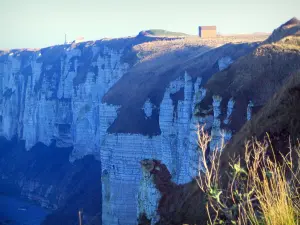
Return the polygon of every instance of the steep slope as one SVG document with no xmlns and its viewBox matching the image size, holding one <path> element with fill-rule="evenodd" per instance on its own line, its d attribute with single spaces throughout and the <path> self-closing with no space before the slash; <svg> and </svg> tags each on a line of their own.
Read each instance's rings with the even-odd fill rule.
<svg viewBox="0 0 300 225">
<path fill-rule="evenodd" d="M 263 138 L 265 132 L 269 132 L 274 144 L 282 153 L 286 153 L 288 145 L 288 136 L 292 136 L 292 141 L 299 137 L 299 109 L 297 101 L 299 97 L 299 80 L 300 60 L 299 35 L 283 35 L 275 42 L 270 43 L 265 42 L 249 53 L 233 62 L 228 68 L 209 77 L 207 83 L 195 90 L 194 97 L 195 102 L 194 115 L 191 120 L 190 129 L 197 123 L 205 124 L 212 137 L 212 141 L 210 145 L 211 150 L 219 145 L 223 136 L 229 143 L 221 160 L 222 173 L 228 172 L 228 163 L 230 158 L 239 153 L 243 155 L 243 145 L 245 140 L 253 135 Z M 155 194 L 156 198 L 143 197 L 150 200 L 156 199 L 158 214 L 162 213 L 163 219 L 167 218 L 166 224 L 172 224 L 173 218 L 181 222 L 186 220 L 186 216 L 178 213 L 179 218 L 172 216 L 175 209 L 179 212 L 187 210 L 183 206 L 190 206 L 188 201 L 178 204 L 175 197 L 179 193 L 171 188 L 163 195 L 156 184 L 156 189 L 161 195 Z M 188 151 L 188 157 L 184 158 L 189 162 L 189 176 L 197 175 L 191 171 L 196 170 L 199 161 L 195 160 L 198 155 L 196 141 L 196 136 L 190 136 L 189 140 L 190 144 L 185 146 L 185 151 Z M 180 185 L 189 189 L 185 193 L 195 193 L 195 196 L 201 196 L 201 191 L 195 192 L 190 181 Z M 163 180 L 173 176 L 172 168 L 166 160 L 162 160 L 169 172 L 159 178 Z M 142 187 L 156 182 L 155 177 L 149 176 L 143 179 Z M 140 215 L 151 215 L 151 203 L 142 210 Z M 197 210 L 203 207 L 200 202 L 189 207 L 191 211 L 195 210 L 199 214 Z M 299 30 L 298 23 L 289 24 L 282 27 Z M 168 199 L 167 203 L 161 208 L 160 202 Z M 155 216 L 147 216 L 152 221 Z M 232 135 L 234 140 L 229 141 Z M 149 161 L 156 162 L 154 159 Z M 148 191 L 147 193 L 156 193 Z"/>
<path fill-rule="evenodd" d="M 282 153 L 284 155 L 288 153 L 290 145 L 294 146 L 294 144 L 299 143 L 300 133 L 300 107 L 299 103 L 300 95 L 300 70 L 290 76 L 287 82 L 283 86 L 251 120 L 247 122 L 228 144 L 224 150 L 220 162 L 221 174 L 224 178 L 223 182 L 227 188 L 226 173 L 229 169 L 229 163 L 231 159 L 239 155 L 243 157 L 245 148 L 244 147 L 245 142 L 255 136 L 262 141 L 267 133 L 268 133 L 279 161 Z M 205 199 L 204 194 L 200 189 L 194 179 L 188 183 L 177 185 L 171 181 L 171 175 L 166 166 L 159 161 L 150 159 L 141 160 L 141 168 L 146 179 L 153 184 L 160 194 L 157 206 L 157 213 L 159 216 L 158 224 L 204 224 L 207 218 L 205 212 Z M 146 210 L 140 214 L 139 224 L 148 224 L 153 223 L 153 219 L 147 220 L 149 211 Z M 292 154 L 296 154 L 294 151 Z"/>
<path fill-rule="evenodd" d="M 279 28 L 275 29 L 270 37 L 266 40 L 265 39 L 265 43 L 269 43 L 276 42 L 285 37 L 290 36 L 299 36 L 300 34 L 300 20 L 299 20 L 295 17 L 294 17 L 288 21 L 280 26 Z"/>
<path fill-rule="evenodd" d="M 222 129 L 227 135 L 231 135 L 237 132 L 247 120 L 263 106 L 267 103 L 267 102 L 286 82 L 289 76 L 300 69 L 300 47 L 299 36 L 295 35 L 281 37 L 283 38 L 278 41 L 270 44 L 265 42 L 249 54 L 242 57 L 230 65 L 229 68 L 213 75 L 204 87 L 206 91 L 206 95 L 196 108 L 195 112 L 196 116 L 203 118 L 209 128 L 213 126 L 213 136 L 216 144 L 221 137 L 220 132 Z M 215 114 L 214 106 L 218 105 L 218 114 L 214 124 L 208 122 L 204 119 Z M 300 30 L 299 24 L 294 24 L 292 28 Z"/>
<path fill-rule="evenodd" d="M 202 77 L 202 85 L 215 73 L 223 69 L 223 60 L 225 67 L 233 61 L 253 50 L 259 44 L 255 43 L 240 43 L 238 44 L 229 44 L 210 50 L 208 45 L 200 46 L 198 51 L 180 56 L 180 52 L 176 51 L 171 57 L 165 54 L 138 64 L 113 87 L 104 96 L 103 101 L 109 104 L 120 105 L 118 116 L 108 129 L 108 132 L 115 133 L 139 133 L 147 135 L 159 135 L 161 132 L 159 128 L 158 111 L 154 111 L 150 118 L 146 118 L 142 109 L 148 98 L 154 109 L 158 109 L 163 99 L 164 93 L 170 82 L 179 78 L 186 72 L 195 80 L 198 77 Z M 181 100 L 178 97 L 175 101 Z M 180 96 L 182 101 L 183 95 Z"/>
<path fill-rule="evenodd" d="M 71 164 L 72 152 L 77 150 L 88 153 L 89 147 L 83 143 L 90 141 L 86 136 L 94 132 L 88 129 L 91 123 L 94 128 L 99 126 L 99 106 L 103 93 L 113 85 L 127 69 L 133 65 L 138 59 L 135 52 L 131 49 L 133 45 L 158 39 L 145 37 L 146 38 L 127 38 L 83 43 L 76 45 L 55 46 L 43 49 L 33 50 L 26 49 L 5 51 L 0 53 L 0 175 L 0 190 L 2 194 L 10 194 L 24 197 L 37 202 L 45 207 L 56 210 L 53 215 L 48 216 L 45 224 L 74 224 L 77 220 L 77 212 L 79 208 L 84 208 L 85 218 L 89 219 L 101 210 L 101 162 L 90 155 Z M 92 143 L 90 147 L 95 148 Z M 105 126 L 103 122 L 100 126 Z"/>
<path fill-rule="evenodd" d="M 234 154 L 238 154 L 243 155 L 243 149 L 245 142 L 253 137 L 257 137 L 261 141 L 266 135 L 268 133 L 272 142 L 275 151 L 279 151 L 283 154 L 288 154 L 290 145 L 295 145 L 300 137 L 300 107 L 298 103 L 300 98 L 300 69 L 299 71 L 291 75 L 286 83 L 250 121 L 248 121 L 234 137 L 224 151 L 224 163 L 223 167 L 225 167 L 225 161 Z M 279 152 L 275 152 L 278 157 L 280 158 Z"/>
<path fill-rule="evenodd" d="M 154 53 L 155 57 L 147 57 L 138 63 L 113 86 L 105 95 L 102 101 L 108 104 L 118 105 L 117 115 L 106 131 L 110 133 L 106 135 L 101 148 L 102 177 L 104 177 L 102 190 L 103 202 L 102 219 L 103 223 L 108 224 L 122 223 L 122 218 L 128 221 L 128 216 L 152 207 L 156 201 L 156 195 L 146 183 L 140 191 L 139 187 L 141 172 L 137 163 L 145 157 L 161 159 L 171 172 L 173 182 L 181 183 L 189 181 L 194 171 L 189 169 L 191 162 L 195 160 L 193 153 L 188 151 L 194 144 L 194 128 L 191 115 L 194 104 L 197 100 L 194 95 L 201 86 L 214 72 L 222 70 L 228 66 L 232 61 L 255 48 L 258 43 L 250 43 L 228 44 L 218 48 L 208 49 L 225 40 L 220 39 L 215 42 L 209 40 L 206 47 L 200 45 L 198 49 L 190 52 L 170 49 L 170 52 L 159 54 Z M 145 187 L 146 194 L 136 200 L 136 193 L 142 191 Z M 150 215 L 155 217 L 155 213 Z"/>
<path fill-rule="evenodd" d="M 189 128 L 193 102 L 193 94 L 199 87 L 201 80 L 195 77 L 208 77 L 215 71 L 223 70 L 234 60 L 257 46 L 257 44 L 240 43 L 223 45 L 231 41 L 240 42 L 241 40 L 228 37 L 205 41 L 193 38 L 137 37 L 105 40 L 77 44 L 56 46 L 35 50 L 23 49 L 0 52 L 0 136 L 5 138 L 0 141 L 0 191 L 5 194 L 12 194 L 28 198 L 55 210 L 44 223 L 61 225 L 77 223 L 77 209 L 83 208 L 85 222 L 101 220 L 103 224 L 134 224 L 139 210 L 136 197 L 141 176 L 139 161 L 144 157 L 156 157 L 163 160 L 171 169 L 174 181 L 183 182 L 190 179 L 188 168 L 189 160 L 185 160 L 188 156 L 184 151 L 188 138 L 193 132 Z M 134 125 L 131 133 L 121 131 L 130 120 Z M 153 122 L 145 130 L 141 129 L 146 117 Z M 116 119 L 121 121 L 117 130 L 111 130 Z M 109 105 L 103 100 L 104 96 L 110 99 Z M 143 204 L 147 204 L 144 198 L 139 200 Z M 182 67 L 190 70 L 190 76 Z M 143 114 L 136 117 L 135 111 Z M 143 134 L 152 134 L 152 138 Z M 174 74 L 169 71 L 174 70 Z"/>
<path fill-rule="evenodd" d="M 36 50 L 13 50 L 0 53 L 0 135 L 6 138 L 1 144 L 1 156 L 0 160 L 1 178 L 0 191 L 8 192 L 35 200 L 45 206 L 57 209 L 46 219 L 45 224 L 74 224 L 77 219 L 77 210 L 83 207 L 85 222 L 102 220 L 102 224 L 135 224 L 137 216 L 142 213 L 146 214 L 148 219 L 155 219 L 155 207 L 159 198 L 159 194 L 141 173 L 139 162 L 144 158 L 156 158 L 162 162 L 170 172 L 174 184 L 190 182 L 195 173 L 193 166 L 197 161 L 195 146 L 195 124 L 205 122 L 212 127 L 216 125 L 219 114 L 229 121 L 231 114 L 231 94 L 238 97 L 243 91 L 233 93 L 236 87 L 228 90 L 225 85 L 237 80 L 238 84 L 247 83 L 247 91 L 254 84 L 246 79 L 235 78 L 239 75 L 238 65 L 246 54 L 249 60 L 258 57 L 253 62 L 258 65 L 259 70 L 270 64 L 270 69 L 279 61 L 283 63 L 277 68 L 291 72 L 298 68 L 298 50 L 294 48 L 296 40 L 285 41 L 283 50 L 278 44 L 265 44 L 265 50 L 260 44 L 264 37 L 221 37 L 204 40 L 193 37 L 173 38 L 138 35 L 132 38 L 108 39 L 71 45 L 57 46 Z M 217 93 L 226 97 L 225 106 L 219 111 L 219 98 L 211 98 Z M 230 81 L 219 84 L 214 77 L 227 73 Z M 248 99 L 242 99 L 247 106 L 236 111 L 243 117 L 247 110 Z M 199 117 L 193 116 L 196 104 L 201 106 Z M 259 100 L 263 94 L 249 93 Z M 274 55 L 278 52 L 273 62 L 267 55 Z M 244 60 L 243 71 L 250 67 Z M 292 61 L 291 68 L 287 69 L 287 60 Z M 279 76 L 279 84 L 285 77 Z M 266 95 L 261 104 L 268 100 Z M 259 51 L 264 52 L 260 59 Z M 219 93 L 221 87 L 225 92 Z M 285 50 L 287 45 L 292 47 Z"/>
</svg>

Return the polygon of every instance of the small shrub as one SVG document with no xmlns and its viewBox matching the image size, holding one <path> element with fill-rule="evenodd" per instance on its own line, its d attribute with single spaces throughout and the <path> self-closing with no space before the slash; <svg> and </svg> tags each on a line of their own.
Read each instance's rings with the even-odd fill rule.
<svg viewBox="0 0 300 225">
<path fill-rule="evenodd" d="M 219 166 L 224 143 L 212 152 L 209 156 L 210 166 L 208 164 L 207 160 L 202 160 L 203 165 L 199 165 L 199 176 L 198 183 L 199 187 L 206 195 L 207 200 L 206 207 L 210 225 L 217 224 L 262 225 L 296 225 L 300 223 L 300 143 L 296 146 L 290 146 L 290 151 L 288 155 L 281 155 L 282 159 L 280 163 L 276 158 L 270 139 L 267 137 L 264 143 L 253 139 L 245 144 L 245 155 L 243 159 L 239 157 L 231 160 L 230 165 L 230 171 L 228 171 L 228 184 L 223 184 L 221 179 Z M 205 156 L 208 147 L 211 140 L 210 136 L 204 131 L 204 127 L 198 127 L 198 143 L 200 151 L 199 157 Z M 297 153 L 296 158 L 292 158 L 292 151 Z"/>
</svg>

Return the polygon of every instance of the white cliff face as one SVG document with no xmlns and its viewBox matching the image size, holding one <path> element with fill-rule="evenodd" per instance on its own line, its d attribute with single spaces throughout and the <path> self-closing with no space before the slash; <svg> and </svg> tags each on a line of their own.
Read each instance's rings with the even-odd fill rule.
<svg viewBox="0 0 300 225">
<path fill-rule="evenodd" d="M 143 173 L 139 162 L 146 158 L 154 158 L 162 161 L 168 168 L 172 175 L 173 181 L 179 183 L 189 182 L 198 172 L 199 161 L 196 129 L 198 124 L 206 124 L 206 129 L 209 129 L 213 138 L 211 149 L 215 148 L 220 142 L 223 137 L 227 142 L 231 137 L 231 130 L 221 130 L 220 105 L 222 100 L 221 96 L 215 96 L 212 100 L 212 114 L 208 113 L 204 116 L 195 116 L 196 106 L 205 98 L 207 91 L 202 85 L 201 77 L 194 82 L 187 72 L 169 84 L 165 91 L 162 102 L 159 106 L 159 126 L 162 134 L 150 137 L 139 134 L 109 134 L 107 130 L 117 117 L 120 106 L 103 103 L 102 99 L 104 95 L 129 69 L 129 65 L 121 61 L 122 51 L 117 51 L 104 47 L 103 53 L 99 54 L 100 48 L 92 47 L 91 53 L 93 57 L 99 55 L 95 60 L 91 61 L 89 66 L 96 69 L 90 69 L 83 75 L 80 69 L 83 64 L 80 58 L 84 54 L 80 48 L 66 49 L 63 56 L 53 63 L 47 63 L 43 61 L 43 52 L 37 52 L 28 60 L 23 62 L 12 55 L 4 63 L 0 63 L 0 135 L 10 139 L 15 135 L 24 140 L 28 150 L 38 142 L 48 145 L 55 140 L 58 147 L 65 147 L 74 146 L 70 159 L 72 162 L 86 155 L 93 154 L 102 163 L 102 224 L 107 225 L 122 224 L 127 225 L 136 224 L 137 215 L 144 212 L 148 218 L 157 218 L 156 210 L 160 196 L 156 191 L 150 177 Z M 145 114 L 146 119 L 152 116 L 154 106 L 149 99 L 141 107 Z M 234 99 L 229 99 L 227 106 L 227 113 L 223 124 L 230 124 L 230 117 L 234 107 Z M 220 71 L 231 63 L 230 59 L 224 58 L 218 61 Z M 179 99 L 172 99 L 172 95 L 183 90 L 183 96 Z M 28 72 L 21 71 L 22 63 L 31 68 Z"/>
<path fill-rule="evenodd" d="M 190 76 L 186 72 L 185 74 L 184 101 L 179 101 L 178 106 L 178 117 L 177 121 L 178 135 L 178 155 L 177 159 L 178 159 L 176 171 L 180 171 L 179 175 L 174 177 L 174 181 L 184 183 L 191 180 L 188 173 L 190 165 L 189 164 L 189 155 L 187 150 L 189 146 L 189 138 L 190 128 L 190 123 L 193 107 L 193 100 L 194 88 L 192 80 Z"/>
<path fill-rule="evenodd" d="M 203 158 L 201 157 L 203 156 L 199 155 L 197 139 L 198 139 L 197 134 L 197 130 L 198 126 L 205 126 L 206 128 L 210 127 L 210 122 L 208 118 L 195 116 L 195 115 L 198 111 L 196 105 L 202 102 L 202 101 L 206 95 L 206 89 L 202 88 L 201 85 L 202 79 L 198 77 L 194 85 L 194 93 L 192 109 L 193 114 L 190 122 L 189 141 L 188 153 L 189 157 L 188 170 L 189 177 L 194 177 L 198 175 L 198 172 L 201 168 L 201 164 L 199 161 Z"/>
<path fill-rule="evenodd" d="M 196 84 L 193 84 L 190 75 L 186 74 L 172 82 L 166 90 L 164 97 L 160 105 L 159 120 L 161 135 L 150 138 L 146 136 L 134 134 L 115 134 L 105 135 L 100 151 L 103 170 L 105 174 L 109 174 L 109 179 L 103 184 L 103 190 L 110 189 L 110 198 L 106 197 L 107 192 L 102 192 L 103 201 L 102 222 L 105 224 L 135 224 L 137 217 L 130 217 L 127 215 L 146 213 L 147 217 L 152 219 L 157 217 L 153 207 L 158 205 L 159 198 L 157 193 L 152 184 L 151 178 L 143 174 L 139 163 L 142 159 L 149 158 L 153 158 L 161 160 L 168 168 L 172 175 L 173 181 L 180 183 L 191 181 L 194 172 L 198 169 L 190 170 L 190 166 L 195 160 L 194 156 L 197 155 L 195 131 L 197 121 L 192 119 L 192 112 L 195 104 L 202 100 L 205 95 L 205 91 L 200 88 L 201 79 L 197 80 Z M 177 92 L 184 87 L 183 99 L 177 101 L 177 108 L 175 111 L 175 102 L 171 99 L 171 95 Z M 195 94 L 195 90 L 199 91 L 203 94 Z"/>
<path fill-rule="evenodd" d="M 3 133 L 0 135 L 5 137 L 10 140 L 14 134 L 15 135 L 17 131 L 18 120 L 15 119 L 19 113 L 17 108 L 15 107 L 18 102 L 18 95 L 20 91 L 16 88 L 17 80 L 17 73 L 20 69 L 21 63 L 20 61 L 14 58 L 14 54 L 11 53 L 8 57 L 8 59 L 0 68 L 2 68 L 2 73 L 0 73 L 0 79 L 2 80 L 0 90 L 2 91 L 0 99 L 1 97 L 2 122 L 0 130 Z"/>
<path fill-rule="evenodd" d="M 159 220 L 159 216 L 157 210 L 159 201 L 161 197 L 161 195 L 157 189 L 155 187 L 153 180 L 153 175 L 143 169 L 142 170 L 142 174 L 143 174 L 141 179 L 138 192 L 137 201 L 138 206 L 137 209 L 137 216 L 145 214 L 146 218 L 150 220 L 153 225 Z"/>
<path fill-rule="evenodd" d="M 66 57 L 61 59 L 61 73 L 58 91 L 57 96 L 59 99 L 64 98 L 72 98 L 73 92 L 74 92 L 73 87 L 73 80 L 76 76 L 77 72 L 78 60 L 75 58 L 81 56 L 81 52 L 80 49 L 67 49 L 66 52 Z M 74 70 L 71 71 L 72 62 L 71 59 L 75 57 L 74 64 Z"/>
<path fill-rule="evenodd" d="M 229 102 L 228 100 L 227 108 L 227 112 L 225 120 L 224 121 L 223 120 L 224 124 L 229 124 L 230 122 L 230 117 L 232 113 L 234 107 L 235 101 L 234 102 L 233 98 L 230 98 Z"/>
<path fill-rule="evenodd" d="M 222 58 L 218 60 L 218 64 L 219 68 L 220 71 L 224 70 L 230 66 L 233 62 L 232 58 L 228 56 L 224 57 L 222 57 Z"/>
<path fill-rule="evenodd" d="M 247 120 L 249 121 L 251 119 L 252 115 L 252 109 L 254 105 L 252 101 L 249 101 L 248 105 L 247 106 Z"/>
<path fill-rule="evenodd" d="M 137 206 L 137 195 L 142 174 L 141 167 L 139 162 L 146 158 L 161 158 L 161 154 L 158 150 L 160 149 L 160 137 L 157 136 L 150 138 L 146 136 L 135 134 L 106 134 L 101 143 L 101 148 L 100 153 L 103 173 L 109 174 L 109 178 L 106 183 L 102 183 L 102 189 L 107 189 L 109 186 L 110 194 L 109 198 L 104 196 L 106 193 L 102 192 L 103 205 L 102 210 L 102 220 L 103 224 L 136 224 Z"/>
<path fill-rule="evenodd" d="M 221 113 L 220 104 L 221 106 L 222 97 L 220 96 L 213 96 L 213 104 L 212 102 L 213 108 L 213 123 L 211 131 L 211 137 L 210 148 L 211 150 L 215 150 L 220 147 L 222 136 L 221 130 L 220 127 L 221 123 L 219 117 Z"/>
<path fill-rule="evenodd" d="M 143 109 L 147 118 L 152 116 L 153 107 L 154 107 L 149 98 L 145 103 Z"/>
<path fill-rule="evenodd" d="M 100 144 L 101 128 L 106 128 L 113 122 L 108 118 L 101 121 L 99 114 L 105 114 L 103 106 L 101 102 L 103 96 L 115 82 L 117 82 L 128 69 L 128 64 L 121 62 L 122 52 L 118 52 L 104 47 L 103 55 L 101 53 L 92 66 L 97 67 L 97 74 L 94 72 L 87 72 L 86 79 L 82 79 L 82 83 L 74 84 L 74 78 L 81 75 L 77 69 L 81 62 L 78 58 L 82 55 L 81 49 L 65 49 L 65 57 L 51 64 L 47 64 L 42 60 L 38 60 L 44 55 L 39 52 L 33 53 L 33 56 L 26 61 L 31 70 L 25 74 L 21 69 L 22 60 L 18 59 L 13 55 L 9 56 L 7 61 L 1 64 L 0 78 L 1 82 L 0 97 L 2 98 L 0 135 L 10 139 L 15 135 L 26 141 L 26 149 L 29 149 L 39 141 L 49 146 L 52 140 L 56 140 L 59 147 L 63 147 L 74 146 L 74 153 L 71 158 L 73 160 L 77 157 L 81 157 L 87 154 L 91 154 L 98 151 Z M 93 48 L 94 56 L 99 50 Z M 113 120 L 116 115 L 111 114 Z"/>
</svg>

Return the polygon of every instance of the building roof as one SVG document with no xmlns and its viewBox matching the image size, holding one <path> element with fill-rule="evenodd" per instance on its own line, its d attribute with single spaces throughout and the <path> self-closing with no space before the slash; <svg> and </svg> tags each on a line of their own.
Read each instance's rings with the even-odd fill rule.
<svg viewBox="0 0 300 225">
<path fill-rule="evenodd" d="M 200 26 L 198 27 L 202 30 L 216 30 L 216 26 Z"/>
</svg>

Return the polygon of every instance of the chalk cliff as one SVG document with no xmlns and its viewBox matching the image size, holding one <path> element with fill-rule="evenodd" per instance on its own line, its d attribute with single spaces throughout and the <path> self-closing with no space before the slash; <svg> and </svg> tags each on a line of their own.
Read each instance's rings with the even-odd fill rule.
<svg viewBox="0 0 300 225">
<path fill-rule="evenodd" d="M 243 155 L 243 143 L 254 135 L 261 139 L 267 131 L 274 143 L 282 153 L 288 153 L 289 137 L 293 145 L 299 137 L 299 123 L 298 108 L 295 102 L 299 95 L 298 82 L 299 84 L 300 56 L 299 39 L 300 21 L 292 20 L 275 30 L 275 35 L 278 31 L 288 34 L 275 41 L 267 41 L 243 56 L 235 60 L 222 59 L 217 61 L 219 66 L 222 61 L 229 62 L 230 66 L 217 72 L 202 84 L 203 77 L 198 77 L 194 83 L 193 96 L 192 110 L 193 114 L 189 116 L 190 130 L 185 130 L 183 137 L 191 136 L 184 147 L 185 153 L 177 145 L 177 151 L 180 155 L 179 167 L 173 170 L 178 161 L 168 162 L 167 157 L 156 160 L 148 159 L 141 161 L 143 173 L 149 171 L 143 184 L 153 183 L 161 196 L 158 200 L 157 215 L 150 217 L 146 210 L 142 211 L 139 218 L 140 224 L 149 224 L 158 220 L 160 224 L 203 224 L 204 216 L 197 218 L 203 211 L 203 201 L 192 201 L 203 196 L 200 189 L 186 177 L 195 176 L 199 165 L 195 131 L 191 131 L 196 125 L 192 123 L 206 124 L 212 138 L 209 146 L 211 151 L 220 144 L 223 138 L 227 141 L 234 137 L 226 147 L 220 161 L 221 165 L 221 174 L 225 175 L 229 168 L 228 160 L 239 153 Z M 186 74 L 183 95 L 183 101 L 190 99 L 188 90 L 190 79 Z M 179 130 L 184 129 L 186 123 L 181 123 L 177 130 L 176 141 L 183 140 Z M 153 195 L 152 202 L 160 195 Z M 161 168 L 161 160 L 166 168 Z M 172 171 L 184 173 L 178 175 Z M 172 88 L 178 86 L 171 83 Z M 190 171 L 181 170 L 186 167 Z M 187 179 L 181 179 L 182 174 Z M 161 183 L 166 190 L 162 189 Z M 171 150 L 176 149 L 172 146 Z M 193 198 L 189 199 L 190 194 Z"/>
<path fill-rule="evenodd" d="M 221 38 L 214 41 L 204 40 L 190 42 L 184 39 L 173 39 L 137 37 L 131 38 L 82 43 L 75 45 L 55 46 L 35 51 L 23 50 L 14 50 L 0 53 L 0 135 L 6 139 L 1 145 L 1 159 L 0 163 L 1 185 L 15 188 L 17 192 L 46 206 L 58 210 L 46 220 L 44 224 L 69 224 L 60 216 L 66 212 L 74 215 L 73 222 L 76 221 L 76 210 L 83 206 L 87 221 L 100 213 L 102 224 L 136 224 L 140 214 L 145 214 L 149 220 L 158 221 L 156 209 L 160 195 L 154 188 L 150 177 L 141 171 L 139 162 L 146 158 L 156 158 L 166 165 L 172 176 L 172 181 L 177 184 L 189 182 L 196 173 L 198 162 L 195 129 L 198 123 L 205 123 L 214 138 L 211 148 L 219 144 L 222 132 L 228 141 L 235 131 L 230 127 L 236 103 L 236 99 L 213 92 L 206 84 L 213 74 L 222 71 L 229 71 L 235 61 L 256 49 L 259 43 L 255 42 L 251 43 L 227 43 L 231 40 Z M 245 121 L 250 118 L 252 107 L 250 100 L 241 112 Z M 91 203 L 84 197 L 93 198 L 97 187 L 101 196 Z M 75 203 L 76 207 L 70 211 L 66 208 Z M 169 43 L 177 48 L 165 49 Z M 203 109 L 196 106 L 206 103 Z M 12 142 L 19 143 L 21 147 L 11 144 Z M 161 50 L 153 48 L 159 46 Z M 229 125 L 223 128 L 223 124 Z"/>
</svg>

